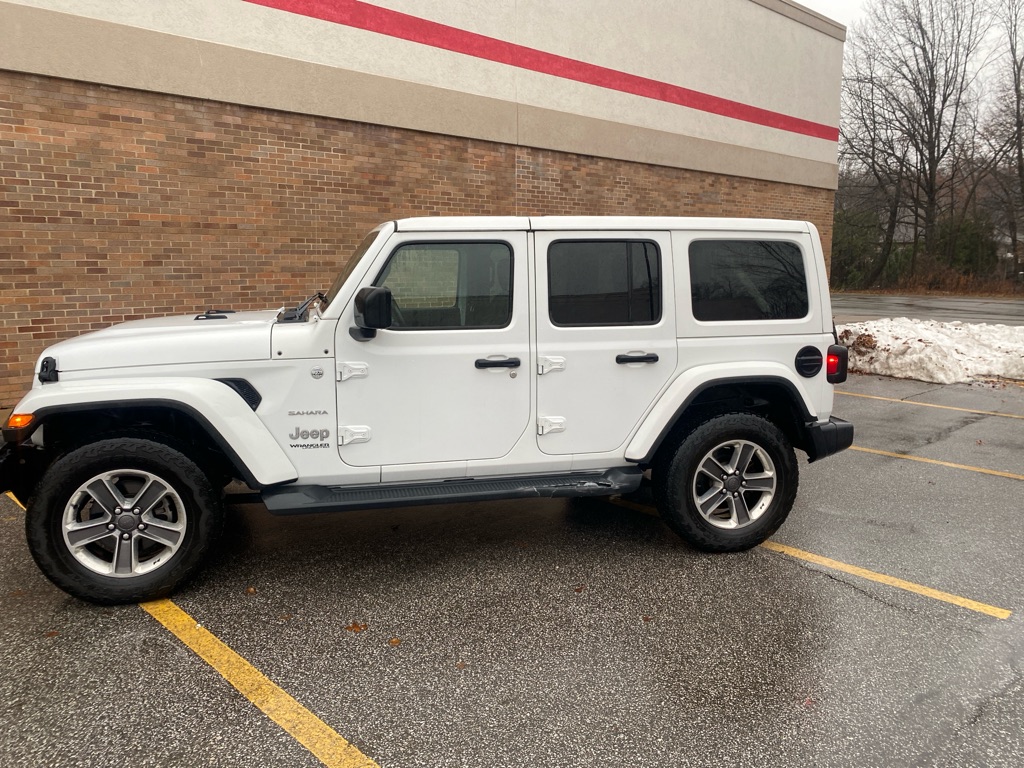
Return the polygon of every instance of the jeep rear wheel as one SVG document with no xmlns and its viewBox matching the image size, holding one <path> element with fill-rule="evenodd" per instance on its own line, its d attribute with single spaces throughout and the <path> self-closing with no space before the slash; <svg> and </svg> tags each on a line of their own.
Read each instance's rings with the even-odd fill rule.
<svg viewBox="0 0 1024 768">
<path fill-rule="evenodd" d="M 27 537 L 32 555 L 46 576 L 68 594 L 104 605 L 163 597 L 194 572 L 222 526 L 223 508 L 208 479 L 197 465 L 178 451 L 149 439 L 124 438 L 103 440 L 74 450 L 56 461 L 44 474 L 26 514 Z"/>
<path fill-rule="evenodd" d="M 688 543 L 698 549 L 714 552 L 740 551 L 757 545 L 773 534 L 789 514 L 796 496 L 798 481 L 798 467 L 792 447 L 782 432 L 766 419 L 749 414 L 734 413 L 716 417 L 702 424 L 682 440 L 674 452 L 657 467 L 653 478 L 658 508 L 664 520 Z"/>
</svg>

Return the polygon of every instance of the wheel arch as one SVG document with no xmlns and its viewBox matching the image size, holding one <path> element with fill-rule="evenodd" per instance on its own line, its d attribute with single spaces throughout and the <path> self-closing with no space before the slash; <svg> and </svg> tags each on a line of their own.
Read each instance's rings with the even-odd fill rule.
<svg viewBox="0 0 1024 768">
<path fill-rule="evenodd" d="M 18 405 L 16 412 L 33 414 L 29 427 L 16 430 L 5 429 L 4 439 L 16 445 L 17 449 L 40 474 L 59 454 L 97 438 L 113 434 L 146 433 L 197 449 L 225 470 L 256 488 L 292 481 L 298 477 L 293 465 L 252 409 L 232 385 L 211 379 L 176 381 L 150 379 L 147 386 L 105 391 L 95 387 L 50 385 L 32 390 Z M 47 457 L 42 462 L 38 457 L 39 452 Z"/>
<path fill-rule="evenodd" d="M 736 375 L 703 380 L 691 385 L 674 383 L 647 417 L 627 449 L 626 458 L 643 466 L 651 466 L 663 444 L 677 442 L 702 423 L 717 415 L 732 412 L 746 412 L 764 416 L 781 430 L 794 447 L 806 450 L 805 425 L 816 420 L 805 393 L 790 379 L 783 375 Z"/>
</svg>

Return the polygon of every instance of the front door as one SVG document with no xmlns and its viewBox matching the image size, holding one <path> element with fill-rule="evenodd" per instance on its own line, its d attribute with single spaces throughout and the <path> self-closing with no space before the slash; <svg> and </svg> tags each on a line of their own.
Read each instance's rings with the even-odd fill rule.
<svg viewBox="0 0 1024 768">
<path fill-rule="evenodd" d="M 674 373 L 677 357 L 671 242 L 668 232 L 586 232 L 536 232 L 538 396 L 538 445 L 546 454 L 580 454 L 616 451 L 623 445 Z"/>
<path fill-rule="evenodd" d="M 389 287 L 393 297 L 393 326 L 362 342 L 350 337 L 351 307 L 344 315 L 337 334 L 339 449 L 342 460 L 353 466 L 382 466 L 384 480 L 460 476 L 458 466 L 470 460 L 497 459 L 507 454 L 533 423 L 530 404 L 530 345 L 525 232 L 470 233 L 460 237 L 447 233 L 395 233 L 367 277 L 374 285 Z M 409 465 L 423 465 L 420 472 Z"/>
</svg>

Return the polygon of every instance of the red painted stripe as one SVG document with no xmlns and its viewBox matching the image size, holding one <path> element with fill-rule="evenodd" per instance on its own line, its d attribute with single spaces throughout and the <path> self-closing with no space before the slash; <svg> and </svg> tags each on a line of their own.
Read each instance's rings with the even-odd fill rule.
<svg viewBox="0 0 1024 768">
<path fill-rule="evenodd" d="M 789 132 L 838 142 L 838 128 L 810 121 L 705 93 L 523 46 L 355 0 L 244 0 L 251 3 L 368 31 L 515 67 L 673 104 Z"/>
</svg>

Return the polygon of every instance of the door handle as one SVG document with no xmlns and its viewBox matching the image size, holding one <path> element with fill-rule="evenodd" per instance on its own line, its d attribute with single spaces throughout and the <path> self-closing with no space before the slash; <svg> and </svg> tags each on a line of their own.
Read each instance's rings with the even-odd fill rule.
<svg viewBox="0 0 1024 768">
<path fill-rule="evenodd" d="M 615 360 L 617 364 L 644 363 L 656 363 L 659 359 L 658 355 L 654 353 L 636 355 L 622 354 L 617 355 Z"/>
<path fill-rule="evenodd" d="M 477 359 L 474 366 L 478 369 L 493 368 L 518 368 L 521 364 L 520 358 L 514 357 L 499 360 L 485 359 Z"/>
</svg>

